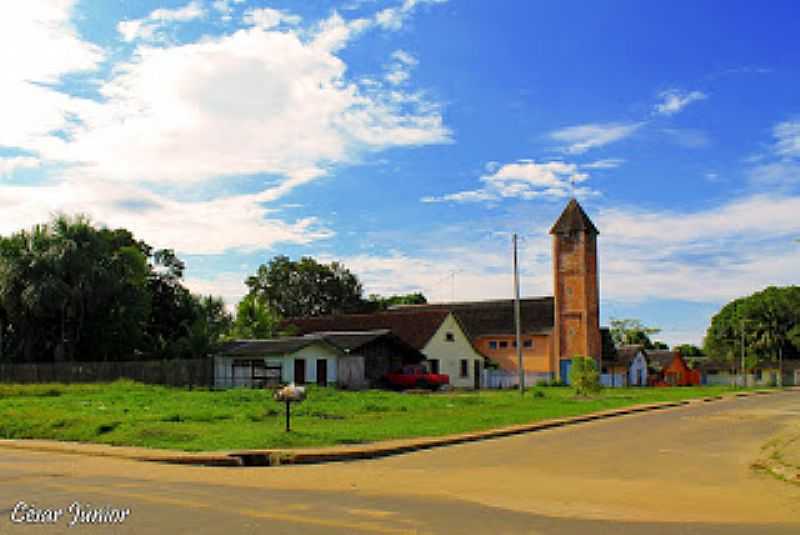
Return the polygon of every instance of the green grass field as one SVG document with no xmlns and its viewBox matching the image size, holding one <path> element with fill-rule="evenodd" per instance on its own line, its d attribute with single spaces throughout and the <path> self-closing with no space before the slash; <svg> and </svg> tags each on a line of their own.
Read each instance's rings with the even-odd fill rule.
<svg viewBox="0 0 800 535">
<path fill-rule="evenodd" d="M 496 391 L 414 394 L 379 391 L 350 392 L 310 386 L 308 400 L 293 407 L 292 432 L 285 434 L 283 405 L 272 400 L 270 391 L 239 389 L 220 391 L 178 389 L 119 381 L 111 384 L 80 384 L 0 385 L 0 438 L 38 438 L 197 451 L 352 444 L 407 437 L 434 436 L 484 429 L 591 412 L 641 403 L 686 399 L 730 392 L 730 387 L 607 389 L 591 399 L 576 398 L 571 388 L 534 388 L 521 398 L 518 391 Z"/>
</svg>

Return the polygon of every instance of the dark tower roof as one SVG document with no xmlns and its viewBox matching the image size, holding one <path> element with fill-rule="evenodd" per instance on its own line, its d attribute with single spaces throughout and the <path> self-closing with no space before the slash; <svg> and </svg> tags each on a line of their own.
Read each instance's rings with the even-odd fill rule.
<svg viewBox="0 0 800 535">
<path fill-rule="evenodd" d="M 596 234 L 600 233 L 575 198 L 572 198 L 556 222 L 550 230 L 550 234 L 567 234 L 574 231 L 582 231 Z"/>
</svg>

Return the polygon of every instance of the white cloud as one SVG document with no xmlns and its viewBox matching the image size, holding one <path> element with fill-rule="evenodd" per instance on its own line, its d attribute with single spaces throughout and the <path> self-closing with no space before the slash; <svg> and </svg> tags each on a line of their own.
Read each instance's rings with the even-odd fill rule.
<svg viewBox="0 0 800 535">
<path fill-rule="evenodd" d="M 237 4 L 241 4 L 245 2 L 245 0 L 214 0 L 211 5 L 214 10 L 218 12 L 221 16 L 222 20 L 227 21 L 232 20 L 233 5 Z"/>
<path fill-rule="evenodd" d="M 562 149 L 567 153 L 572 154 L 581 154 L 591 149 L 601 147 L 628 137 L 634 133 L 646 123 L 641 122 L 636 123 L 591 123 L 567 127 L 554 131 L 549 134 L 552 139 L 568 144 Z"/>
<path fill-rule="evenodd" d="M 773 128 L 774 144 L 771 148 L 771 153 L 753 161 L 756 165 L 750 169 L 749 174 L 752 183 L 758 186 L 785 186 L 800 184 L 800 121 L 794 120 L 789 120 L 776 124 Z"/>
<path fill-rule="evenodd" d="M 400 48 L 392 53 L 392 58 L 406 65 L 410 66 L 414 66 L 418 64 L 418 60 L 414 56 Z"/>
<path fill-rule="evenodd" d="M 390 55 L 394 61 L 387 67 L 388 71 L 384 78 L 392 85 L 399 85 L 410 79 L 410 72 L 418 63 L 417 59 L 409 53 L 402 50 L 397 50 Z"/>
<path fill-rule="evenodd" d="M 148 40 L 156 38 L 159 30 L 172 23 L 188 22 L 205 16 L 206 12 L 199 0 L 194 0 L 181 7 L 173 9 L 161 8 L 154 10 L 147 16 L 141 19 L 135 19 L 118 22 L 117 29 L 124 41 L 130 42 L 137 39 Z"/>
<path fill-rule="evenodd" d="M 28 169 L 40 167 L 41 162 L 38 158 L 27 156 L 17 156 L 15 157 L 0 157 L 0 176 L 10 175 L 19 169 Z"/>
<path fill-rule="evenodd" d="M 774 149 L 775 153 L 781 157 L 794 158 L 800 158 L 800 120 L 789 121 L 781 122 L 774 127 L 773 132 L 776 142 Z"/>
<path fill-rule="evenodd" d="M 69 117 L 80 105 L 79 100 L 51 89 L 48 85 L 58 83 L 64 75 L 94 71 L 104 59 L 104 51 L 99 47 L 82 40 L 70 21 L 73 1 L 32 0 L 20 3 L 1 2 L 0 7 L 0 84 L 4 95 L 0 102 L 0 146 L 24 148 L 36 145 L 64 126 Z"/>
<path fill-rule="evenodd" d="M 63 74 L 94 70 L 103 59 L 104 55 L 102 48 L 82 40 L 69 20 L 75 0 L 28 0 L 20 3 L 0 2 L 0 66 L 0 81 L 3 85 L 4 101 L 10 100 L 5 95 L 7 83 L 38 82 L 53 83 L 59 81 Z"/>
<path fill-rule="evenodd" d="M 758 186 L 784 186 L 794 184 L 800 184 L 800 162 L 784 161 L 777 161 L 762 164 L 756 166 L 749 171 L 749 176 L 752 183 Z"/>
<path fill-rule="evenodd" d="M 272 212 L 261 204 L 265 194 L 224 197 L 208 201 L 182 202 L 167 198 L 135 186 L 83 179 L 79 180 L 63 180 L 50 184 L 30 186 L 0 186 L 0 203 L 3 207 L 3 214 L 0 220 L 0 235 L 5 235 L 40 222 L 46 221 L 56 212 L 87 214 L 96 222 L 110 226 L 128 228 L 139 238 L 156 247 L 174 248 L 183 253 L 204 254 L 220 254 L 229 250 L 251 251 L 269 248 L 279 243 L 305 244 L 332 236 L 332 232 L 323 226 L 314 218 L 301 218 L 289 223 L 270 216 Z"/>
<path fill-rule="evenodd" d="M 355 162 L 364 153 L 389 147 L 448 142 L 450 136 L 437 105 L 414 95 L 378 88 L 365 92 L 345 78 L 347 66 L 335 53 L 359 28 L 335 15 L 320 24 L 311 40 L 301 40 L 300 31 L 267 31 L 259 27 L 244 28 L 232 34 L 188 44 L 158 47 L 140 47 L 129 62 L 116 65 L 113 77 L 100 87 L 106 102 L 88 104 L 80 112 L 81 122 L 70 127 L 71 141 L 52 140 L 46 147 L 38 147 L 48 158 L 77 163 L 74 173 L 125 181 L 151 181 L 196 182 L 219 176 L 264 173 L 286 177 L 288 185 L 296 174 L 314 170 L 317 177 L 331 165 Z"/>
<path fill-rule="evenodd" d="M 687 106 L 693 102 L 709 98 L 705 93 L 698 91 L 685 92 L 677 89 L 671 89 L 661 92 L 659 95 L 661 102 L 655 105 L 654 110 L 656 114 L 664 115 L 668 116 L 673 115 L 681 111 Z"/>
<path fill-rule="evenodd" d="M 57 82 L 63 75 L 96 69 L 105 58 L 102 49 L 81 40 L 69 23 L 73 2 L 26 2 L 24 7 L 0 8 L 0 56 L 9 67 L 1 73 L 5 98 L 0 103 L 0 145 L 28 152 L 30 156 L 2 159 L 3 173 L 35 165 L 59 164 L 65 171 L 47 182 L 26 186 L 0 185 L 0 235 L 46 220 L 55 212 L 85 212 L 101 223 L 125 227 L 153 245 L 172 247 L 184 253 L 219 254 L 228 250 L 259 251 L 280 243 L 306 244 L 333 234 L 314 217 L 287 220 L 267 206 L 294 188 L 321 177 L 331 166 L 358 162 L 364 155 L 390 147 L 449 142 L 450 131 L 444 126 L 438 104 L 425 99 L 421 92 L 406 93 L 377 82 L 367 89 L 347 79 L 347 64 L 335 53 L 369 25 L 365 18 L 347 21 L 335 14 L 316 26 L 269 31 L 257 26 L 189 43 L 138 44 L 130 58 L 111 65 L 109 77 L 98 85 L 103 100 L 81 99 L 36 82 Z M 195 202 L 182 201 L 152 192 L 155 183 L 181 191 L 189 183 L 195 192 L 199 181 L 263 173 L 265 186 L 255 193 Z M 146 27 L 203 17 L 203 5 L 196 1 L 176 10 L 156 10 L 143 20 Z M 23 62 L 9 50 L 30 49 Z"/>
<path fill-rule="evenodd" d="M 791 284 L 800 265 L 800 248 L 792 247 L 791 237 L 800 231 L 800 221 L 796 216 L 800 207 L 800 197 L 758 196 L 741 199 L 703 211 L 689 213 L 666 210 L 647 211 L 624 209 L 604 210 L 596 220 L 603 234 L 605 279 L 604 288 L 609 298 L 641 301 L 648 298 L 669 298 L 708 302 L 724 301 L 756 290 L 770 284 Z"/>
<path fill-rule="evenodd" d="M 384 29 L 396 31 L 401 29 L 410 15 L 411 15 L 418 5 L 429 3 L 430 4 L 443 3 L 448 0 L 404 0 L 399 6 L 390 8 L 383 9 L 375 15 L 374 20 L 377 25 Z"/>
<path fill-rule="evenodd" d="M 582 164 L 580 167 L 584 169 L 611 169 L 616 168 L 622 165 L 625 161 L 624 159 L 616 158 L 608 158 L 599 160 L 586 164 Z"/>
<path fill-rule="evenodd" d="M 244 282 L 247 276 L 251 275 L 251 273 L 227 272 L 219 273 L 213 277 L 209 278 L 204 278 L 192 275 L 190 267 L 184 282 L 186 286 L 192 293 L 203 295 L 213 295 L 218 297 L 222 297 L 226 304 L 226 309 L 233 314 L 236 304 L 248 293 L 248 288 Z"/>
<path fill-rule="evenodd" d="M 519 198 L 528 200 L 540 197 L 561 198 L 573 194 L 583 197 L 596 194 L 592 189 L 575 187 L 589 178 L 588 174 L 579 172 L 577 165 L 560 161 L 538 163 L 532 160 L 521 160 L 500 166 L 492 165 L 490 173 L 479 178 L 486 185 L 481 189 L 458 192 L 437 197 L 433 196 L 424 197 L 420 200 L 425 203 L 444 202 L 493 202 L 506 198 Z"/>
<path fill-rule="evenodd" d="M 246 24 L 257 26 L 263 29 L 270 29 L 278 26 L 284 23 L 290 25 L 295 25 L 301 22 L 301 17 L 284 11 L 270 8 L 254 8 L 245 12 L 243 20 Z"/>
</svg>

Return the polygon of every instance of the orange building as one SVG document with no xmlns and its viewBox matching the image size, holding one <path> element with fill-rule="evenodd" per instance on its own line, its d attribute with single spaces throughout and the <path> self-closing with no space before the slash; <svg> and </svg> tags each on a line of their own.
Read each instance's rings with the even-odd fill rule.
<svg viewBox="0 0 800 535">
<path fill-rule="evenodd" d="M 700 385 L 702 382 L 702 375 L 700 371 L 690 369 L 682 356 L 680 352 L 667 350 L 646 350 L 646 354 L 648 362 L 648 377 L 649 383 L 653 386 L 683 386 Z"/>
<path fill-rule="evenodd" d="M 595 358 L 601 370 L 602 343 L 599 322 L 599 291 L 597 249 L 598 231 L 576 199 L 571 199 L 551 229 L 553 256 L 554 296 L 521 299 L 520 310 L 523 365 L 526 374 L 546 378 L 568 379 L 572 358 L 576 356 L 589 356 Z M 396 308 L 443 309 L 452 312 L 463 326 L 475 349 L 500 368 L 510 373 L 518 373 L 513 308 L 513 299 L 401 306 Z"/>
</svg>

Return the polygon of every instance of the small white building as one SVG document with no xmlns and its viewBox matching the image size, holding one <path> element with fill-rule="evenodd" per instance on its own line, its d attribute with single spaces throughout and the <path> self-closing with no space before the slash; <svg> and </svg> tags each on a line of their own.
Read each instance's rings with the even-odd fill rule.
<svg viewBox="0 0 800 535">
<path fill-rule="evenodd" d="M 237 340 L 224 345 L 214 357 L 215 388 L 244 387 L 266 387 L 289 383 L 360 389 L 377 385 L 385 374 L 408 364 L 418 364 L 424 360 L 424 355 L 385 329 L 371 331 L 351 332 L 321 332 L 303 336 L 261 340 Z"/>
<path fill-rule="evenodd" d="M 341 331 L 358 332 L 377 329 L 385 329 L 425 356 L 429 372 L 448 374 L 451 386 L 461 388 L 476 389 L 482 387 L 484 356 L 476 350 L 458 319 L 448 310 L 424 310 L 411 308 L 371 314 L 353 314 L 289 319 L 284 322 L 284 328 L 294 327 L 301 333 L 323 332 L 331 335 Z"/>
<path fill-rule="evenodd" d="M 267 340 L 241 340 L 226 344 L 214 358 L 215 388 L 277 386 L 281 384 L 294 382 L 298 384 L 313 383 L 321 385 L 337 384 L 339 360 L 347 357 L 346 353 L 320 337 L 301 337 L 294 338 Z"/>
</svg>

